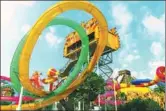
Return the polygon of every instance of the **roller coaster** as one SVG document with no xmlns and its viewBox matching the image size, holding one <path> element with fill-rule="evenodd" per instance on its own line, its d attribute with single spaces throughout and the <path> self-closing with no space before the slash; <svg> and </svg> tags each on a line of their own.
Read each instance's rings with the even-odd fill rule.
<svg viewBox="0 0 166 111">
<path fill-rule="evenodd" d="M 107 43 L 101 56 L 99 60 L 99 67 L 98 67 L 102 72 L 101 76 L 102 75 L 108 76 L 112 74 L 112 70 L 109 64 L 112 63 L 112 53 L 120 48 L 120 44 L 119 37 L 116 31 L 116 28 L 111 28 L 113 29 L 108 30 L 108 34 Z M 66 40 L 64 48 L 64 57 L 69 58 L 69 62 L 66 65 L 61 71 L 61 75 L 64 76 L 68 76 L 69 72 L 75 64 L 76 63 L 78 58 L 80 54 L 81 48 L 81 41 L 77 32 L 71 32 L 66 38 Z M 87 36 L 88 34 L 89 44 L 89 58 L 91 59 L 95 51 L 99 37 L 99 25 L 96 19 L 94 18 L 93 18 L 89 20 L 89 21 L 81 23 L 81 26 L 85 29 Z M 95 69 L 97 68 L 96 66 Z"/>
<path fill-rule="evenodd" d="M 33 110 L 41 108 L 60 100 L 66 97 L 71 93 L 84 81 L 88 74 L 90 74 L 95 66 L 100 57 L 100 56 L 104 55 L 103 50 L 108 51 L 112 45 L 112 47 L 115 51 L 118 47 L 113 45 L 112 42 L 107 42 L 114 38 L 116 34 L 111 34 L 111 31 L 108 31 L 108 26 L 106 21 L 103 15 L 98 8 L 89 2 L 85 1 L 63 1 L 54 5 L 44 12 L 33 26 L 27 33 L 20 42 L 16 50 L 11 64 L 10 75 L 12 85 L 19 94 L 22 86 L 24 88 L 23 95 L 27 95 L 33 97 L 39 97 L 44 99 L 40 102 L 36 102 L 24 104 L 20 105 L 22 110 L 29 110 L 29 109 Z M 64 48 L 64 56 L 73 60 L 76 58 L 72 53 L 79 53 L 79 58 L 77 58 L 77 63 L 76 63 L 74 68 L 65 81 L 55 90 L 51 92 L 44 91 L 44 90 L 33 87 L 29 78 L 29 63 L 32 52 L 35 45 L 42 31 L 47 27 L 51 26 L 54 25 L 66 25 L 76 30 L 80 38 L 80 41 L 77 36 L 78 42 L 74 42 L 69 45 L 69 39 L 74 37 L 67 37 L 67 41 Z M 83 27 L 71 20 L 60 18 L 62 19 L 54 18 L 58 15 L 64 12 L 72 9 L 76 9 L 85 11 L 93 15 L 97 22 L 97 23 L 90 25 L 96 27 L 94 32 L 94 30 L 90 31 L 91 27 L 86 31 L 89 33 L 86 33 Z M 0 110 L 15 110 L 17 107 L 17 105 L 2 105 Z M 78 45 L 78 47 L 80 43 L 81 39 L 81 49 L 75 49 L 74 52 L 69 50 L 73 49 L 72 45 Z M 94 47 L 89 60 L 88 58 L 89 49 L 89 43 L 91 47 Z M 80 73 L 80 68 L 81 70 L 82 65 L 85 65 L 85 69 Z M 95 21 L 92 17 L 92 24 Z M 88 37 L 87 34 L 88 34 L 93 37 Z M 91 34 L 93 31 L 95 35 Z M 107 46 L 108 48 L 104 47 Z M 90 44 L 89 42 L 90 39 Z"/>
<path fill-rule="evenodd" d="M 66 97 L 70 94 L 82 83 L 83 83 L 86 78 L 92 71 L 96 71 L 99 68 L 103 75 L 109 77 L 112 73 L 112 68 L 109 66 L 112 62 L 112 53 L 120 48 L 119 36 L 116 30 L 116 28 L 108 29 L 108 25 L 106 20 L 104 16 L 98 8 L 91 3 L 87 1 L 62 1 L 57 3 L 45 11 L 39 18 L 33 26 L 25 35 L 20 42 L 13 56 L 10 69 L 10 78 L 4 78 L 7 80 L 12 82 L 11 86 L 17 93 L 22 93 L 23 97 L 23 101 L 30 100 L 34 100 L 34 102 L 21 104 L 20 110 L 36 110 L 47 106 L 61 100 Z M 46 91 L 41 88 L 37 88 L 33 86 L 32 82 L 29 77 L 30 73 L 29 72 L 29 64 L 32 52 L 37 41 L 40 35 L 44 29 L 55 25 L 65 25 L 70 27 L 74 29 L 75 31 L 68 34 L 65 40 L 64 50 L 63 55 L 64 57 L 70 59 L 67 63 L 64 68 L 59 71 L 59 77 L 63 78 L 64 77 L 68 77 L 54 90 Z M 84 11 L 92 15 L 94 17 L 86 22 L 79 24 L 74 21 L 68 19 L 62 18 L 58 18 L 57 16 L 64 12 L 71 10 L 75 10 L 75 9 Z M 140 83 L 134 86 L 130 85 L 133 87 L 144 87 L 152 85 L 159 81 L 160 81 L 160 76 L 157 75 L 155 80 L 152 80 L 147 83 Z M 17 104 L 12 104 L 8 105 L 1 105 L 1 110 L 16 110 L 18 106 Z M 130 89 L 128 84 L 120 84 L 116 90 L 125 91 L 121 88 L 126 88 Z M 14 101 L 18 102 L 18 97 L 16 96 L 13 98 L 9 98 Z M 40 101 L 36 101 L 37 98 L 40 98 Z M 56 79 L 54 78 L 50 81 L 55 81 Z M 51 77 L 49 73 L 47 78 Z M 44 80 L 45 84 L 49 82 Z M 82 69 L 83 65 L 85 67 Z M 163 80 L 163 73 L 162 78 Z M 23 91 L 20 90 L 23 89 Z"/>
</svg>

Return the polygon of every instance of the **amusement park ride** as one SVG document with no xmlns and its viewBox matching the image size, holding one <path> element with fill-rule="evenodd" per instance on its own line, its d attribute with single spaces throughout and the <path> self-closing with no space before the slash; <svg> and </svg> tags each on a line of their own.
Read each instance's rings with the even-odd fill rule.
<svg viewBox="0 0 166 111">
<path fill-rule="evenodd" d="M 104 16 L 98 8 L 91 3 L 87 1 L 63 1 L 54 5 L 43 13 L 34 25 L 29 31 L 23 38 L 20 42 L 15 52 L 11 63 L 10 72 L 10 78 L 2 77 L 1 76 L 1 80 L 5 80 L 12 83 L 11 87 L 19 94 L 21 95 L 20 98 L 17 96 L 11 97 L 7 97 L 3 98 L 3 95 L 1 95 L 1 99 L 15 101 L 16 103 L 8 105 L 1 105 L 1 110 L 14 110 L 18 109 L 25 110 L 36 110 L 45 107 L 61 100 L 68 97 L 79 85 L 81 85 L 89 74 L 94 71 L 101 75 L 105 78 L 109 78 L 113 71 L 110 65 L 113 62 L 112 53 L 120 48 L 120 44 L 119 37 L 118 33 L 116 32 L 116 28 L 108 29 L 108 25 L 106 20 Z M 39 83 L 39 79 L 40 73 L 36 71 L 30 79 L 29 74 L 29 68 L 30 58 L 34 47 L 40 35 L 44 29 L 48 27 L 55 25 L 66 25 L 76 30 L 67 35 L 64 46 L 63 56 L 69 59 L 65 67 L 58 71 L 52 67 L 47 74 L 47 78 L 40 80 L 45 84 L 49 84 L 49 91 L 43 90 Z M 115 96 L 115 92 L 124 92 L 131 91 L 135 90 L 139 92 L 143 91 L 145 94 L 150 89 L 146 87 L 156 84 L 160 81 L 165 82 L 165 67 L 158 67 L 154 80 L 144 81 L 134 81 L 133 84 L 117 83 L 113 81 L 108 81 L 107 84 L 109 90 L 114 92 L 110 94 Z M 69 10 L 73 10 L 74 9 L 83 10 L 93 15 L 93 18 L 86 22 L 81 23 L 81 25 L 72 20 L 61 18 L 56 17 L 62 13 Z M 61 81 L 56 88 L 52 85 L 56 82 L 60 79 Z M 21 104 L 21 100 L 25 101 L 34 100 L 30 103 Z M 40 102 L 35 100 L 39 98 Z M 85 66 L 85 69 L 81 68 Z M 19 101 L 19 105 L 16 104 Z M 99 69 L 101 73 L 98 72 Z M 6 89 L 3 91 L 6 92 Z"/>
<path fill-rule="evenodd" d="M 120 43 L 118 33 L 116 32 L 116 28 L 111 28 L 113 29 L 108 30 L 108 34 L 107 43 L 105 48 L 101 55 L 97 65 L 95 66 L 94 71 L 96 72 L 98 67 L 98 69 L 103 73 L 100 73 L 100 75 L 105 76 L 108 78 L 112 73 L 113 71 L 109 64 L 111 64 L 113 59 L 112 58 L 112 53 L 120 48 Z M 62 76 L 68 76 L 69 72 L 75 64 L 76 63 L 78 58 L 80 54 L 81 48 L 81 41 L 77 32 L 73 31 L 75 32 L 71 32 L 66 38 L 66 40 L 64 48 L 64 57 L 69 58 L 69 62 L 67 62 L 66 67 L 61 70 Z M 90 60 L 94 53 L 98 42 L 99 36 L 99 26 L 97 20 L 94 18 L 93 18 L 89 20 L 89 21 L 81 23 L 81 25 L 85 30 L 88 36 L 89 42 L 89 58 Z"/>
</svg>

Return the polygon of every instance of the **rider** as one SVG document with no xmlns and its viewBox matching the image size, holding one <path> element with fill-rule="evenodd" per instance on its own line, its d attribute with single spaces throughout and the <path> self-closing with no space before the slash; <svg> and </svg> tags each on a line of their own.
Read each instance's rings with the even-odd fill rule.
<svg viewBox="0 0 166 111">
<path fill-rule="evenodd" d="M 50 84 L 49 91 L 51 91 L 55 89 L 57 87 L 53 87 L 55 86 L 53 85 L 56 80 L 57 82 L 59 73 L 55 68 L 50 68 L 47 73 L 47 76 L 49 76 L 41 81 L 45 84 Z"/>
<path fill-rule="evenodd" d="M 42 87 L 40 83 L 40 75 L 42 74 L 37 71 L 35 71 L 30 79 L 30 80 L 34 86 L 36 88 L 41 89 Z"/>
</svg>

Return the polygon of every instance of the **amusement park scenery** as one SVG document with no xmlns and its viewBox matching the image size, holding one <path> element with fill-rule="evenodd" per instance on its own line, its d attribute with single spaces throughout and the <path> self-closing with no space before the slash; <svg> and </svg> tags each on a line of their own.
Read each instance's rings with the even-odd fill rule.
<svg viewBox="0 0 166 111">
<path fill-rule="evenodd" d="M 165 16 L 165 10 L 164 1 L 2 1 L 1 10 L 1 77 L 1 85 L 0 106 L 1 110 L 34 110 L 38 111 L 51 110 L 76 111 L 79 110 L 86 111 L 90 110 L 121 111 L 162 111 L 166 110 L 165 103 Z"/>
</svg>

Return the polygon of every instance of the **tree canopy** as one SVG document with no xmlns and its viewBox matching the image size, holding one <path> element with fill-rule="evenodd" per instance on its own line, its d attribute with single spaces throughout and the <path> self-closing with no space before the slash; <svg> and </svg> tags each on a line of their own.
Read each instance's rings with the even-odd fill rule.
<svg viewBox="0 0 166 111">
<path fill-rule="evenodd" d="M 89 106 L 90 102 L 91 101 L 95 100 L 98 94 L 104 93 L 104 89 L 105 83 L 104 78 L 103 80 L 102 76 L 95 74 L 97 73 L 92 72 L 86 79 L 83 84 L 78 87 L 71 95 L 70 93 L 69 99 L 73 100 L 73 104 L 75 102 L 77 103 L 79 101 L 84 101 L 85 105 L 88 106 Z"/>
</svg>

